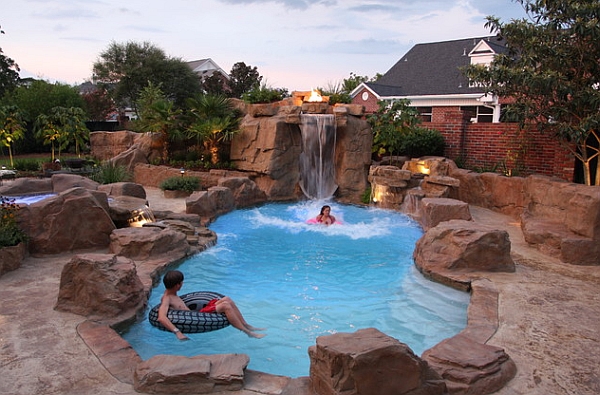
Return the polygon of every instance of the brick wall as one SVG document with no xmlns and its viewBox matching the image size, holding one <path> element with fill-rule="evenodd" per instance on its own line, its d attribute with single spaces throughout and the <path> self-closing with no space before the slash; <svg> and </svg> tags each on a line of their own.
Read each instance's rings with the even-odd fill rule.
<svg viewBox="0 0 600 395">
<path fill-rule="evenodd" d="M 432 122 L 424 122 L 423 126 L 439 130 L 444 136 L 446 143 L 446 156 L 455 161 L 461 157 L 466 167 L 491 169 L 497 167 L 499 171 L 504 170 L 510 171 L 514 175 L 529 175 L 534 173 L 559 177 L 569 181 L 573 180 L 575 161 L 563 147 L 551 136 L 529 131 L 526 135 L 518 130 L 518 125 L 514 123 L 470 123 L 472 115 L 461 111 L 459 107 L 433 107 Z"/>
<path fill-rule="evenodd" d="M 518 125 L 511 123 L 473 123 L 469 120 L 476 115 L 461 110 L 459 106 L 454 107 L 433 107 L 432 116 L 432 122 L 424 122 L 422 126 L 439 130 L 444 136 L 446 143 L 446 149 L 445 156 L 456 161 L 461 157 L 466 167 L 471 168 L 491 169 L 497 167 L 498 171 L 510 170 L 511 174 L 525 176 L 533 174 L 539 174 L 558 177 L 573 182 L 575 160 L 551 135 L 543 135 L 536 132 L 528 132 L 527 136 L 518 131 Z M 377 98 L 370 92 L 364 89 L 354 97 L 352 103 L 364 105 L 366 114 L 378 111 Z M 365 91 L 369 93 L 367 100 L 362 100 L 362 95 Z"/>
</svg>

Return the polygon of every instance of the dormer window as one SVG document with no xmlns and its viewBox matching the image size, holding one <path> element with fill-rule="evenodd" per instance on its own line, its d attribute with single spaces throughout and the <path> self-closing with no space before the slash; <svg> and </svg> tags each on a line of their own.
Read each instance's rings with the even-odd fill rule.
<svg viewBox="0 0 600 395">
<path fill-rule="evenodd" d="M 493 60 L 496 53 L 487 43 L 485 40 L 481 40 L 468 55 L 470 59 L 470 64 L 482 64 L 489 65 Z"/>
</svg>

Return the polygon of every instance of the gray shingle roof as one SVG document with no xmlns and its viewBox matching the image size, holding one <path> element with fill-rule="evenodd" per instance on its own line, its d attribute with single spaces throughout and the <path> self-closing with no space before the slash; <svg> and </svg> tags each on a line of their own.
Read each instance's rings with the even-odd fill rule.
<svg viewBox="0 0 600 395">
<path fill-rule="evenodd" d="M 483 38 L 497 54 L 506 51 L 505 40 L 495 36 L 486 36 L 441 42 L 418 44 L 412 48 L 389 70 L 376 82 L 366 84 L 381 97 L 390 96 L 409 96 L 483 93 L 482 88 L 470 87 L 468 80 L 459 68 L 469 65 L 470 59 L 468 55 Z"/>
</svg>

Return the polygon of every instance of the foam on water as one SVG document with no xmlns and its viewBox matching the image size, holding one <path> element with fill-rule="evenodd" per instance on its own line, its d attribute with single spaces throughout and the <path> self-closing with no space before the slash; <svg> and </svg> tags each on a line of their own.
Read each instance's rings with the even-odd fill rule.
<svg viewBox="0 0 600 395">
<path fill-rule="evenodd" d="M 349 206 L 324 201 L 287 204 L 275 203 L 255 208 L 235 211 L 220 217 L 210 227 L 219 235 L 217 245 L 185 261 L 179 268 L 186 274 L 182 293 L 210 290 L 228 295 L 234 299 L 251 325 L 268 328 L 266 338 L 253 340 L 232 327 L 209 333 L 190 335 L 191 342 L 180 342 L 170 333 L 157 330 L 145 319 L 131 327 L 124 336 L 144 360 L 158 354 L 194 355 L 199 354 L 242 353 L 250 356 L 249 368 L 274 374 L 296 377 L 308 375 L 309 361 L 307 351 L 318 336 L 341 332 L 353 332 L 360 328 L 375 327 L 407 344 L 417 354 L 463 329 L 466 323 L 467 294 L 425 280 L 413 266 L 412 257 L 415 242 L 422 234 L 422 230 L 406 216 L 393 211 Z M 315 217 L 323 204 L 330 204 L 333 215 L 343 223 L 337 225 L 306 224 L 306 220 Z M 163 288 L 162 283 L 150 296 L 149 307 L 159 303 Z"/>
</svg>

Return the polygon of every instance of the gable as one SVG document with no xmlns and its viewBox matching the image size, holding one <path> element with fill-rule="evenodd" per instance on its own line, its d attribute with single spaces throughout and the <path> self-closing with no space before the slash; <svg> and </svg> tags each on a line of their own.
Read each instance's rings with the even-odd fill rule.
<svg viewBox="0 0 600 395">
<path fill-rule="evenodd" d="M 411 49 L 375 83 L 367 84 L 382 97 L 391 96 L 399 97 L 414 96 L 467 94 L 484 93 L 480 87 L 470 86 L 461 69 L 471 64 L 472 60 L 483 61 L 505 47 L 505 42 L 502 38 L 491 36 L 432 43 L 418 44 Z"/>
<path fill-rule="evenodd" d="M 193 61 L 187 62 L 188 66 L 203 79 L 210 77 L 213 73 L 218 72 L 228 79 L 229 79 L 229 75 L 214 62 L 211 58 L 206 58 L 208 59 L 204 59 Z"/>
</svg>

